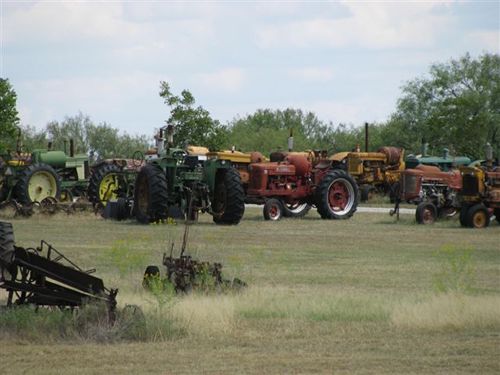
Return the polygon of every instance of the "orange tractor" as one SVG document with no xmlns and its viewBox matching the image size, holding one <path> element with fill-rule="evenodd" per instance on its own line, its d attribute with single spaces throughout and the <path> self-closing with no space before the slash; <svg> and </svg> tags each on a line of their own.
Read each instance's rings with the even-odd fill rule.
<svg viewBox="0 0 500 375">
<path fill-rule="evenodd" d="M 401 172 L 399 185 L 399 191 L 397 196 L 395 209 L 391 211 L 391 214 L 397 213 L 399 209 L 399 205 L 401 201 L 416 204 L 417 208 L 415 214 L 417 223 L 422 224 L 432 224 L 440 217 L 453 216 L 460 207 L 460 203 L 458 199 L 458 195 L 462 187 L 462 178 L 458 170 L 452 170 L 448 172 L 441 171 L 438 167 L 425 165 L 420 164 L 413 169 L 408 169 Z"/>
</svg>

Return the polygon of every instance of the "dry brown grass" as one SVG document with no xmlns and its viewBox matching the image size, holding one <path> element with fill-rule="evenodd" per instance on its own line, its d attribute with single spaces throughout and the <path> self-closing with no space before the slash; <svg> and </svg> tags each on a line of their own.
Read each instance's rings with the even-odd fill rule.
<svg viewBox="0 0 500 375">
<path fill-rule="evenodd" d="M 407 303 L 402 303 L 394 307 L 391 316 L 391 320 L 396 327 L 406 328 L 430 330 L 448 329 L 453 330 L 496 329 L 500 328 L 500 296 L 470 296 L 461 294 L 452 293 L 444 294 L 434 295 L 420 302 Z"/>
</svg>

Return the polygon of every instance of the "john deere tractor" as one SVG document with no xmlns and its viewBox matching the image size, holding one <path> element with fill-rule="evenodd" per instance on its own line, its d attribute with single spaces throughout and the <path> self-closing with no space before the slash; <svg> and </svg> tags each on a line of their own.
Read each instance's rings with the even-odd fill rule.
<svg viewBox="0 0 500 375">
<path fill-rule="evenodd" d="M 23 153 L 20 147 L 14 152 L 3 152 L 0 156 L 0 202 L 7 202 L 13 200 L 22 205 L 29 205 L 35 202 L 63 200 L 71 200 L 73 196 L 79 196 L 85 193 L 88 175 L 88 159 L 86 155 L 74 155 L 73 142 L 70 142 L 70 153 L 68 157 L 64 151 L 36 150 L 30 153 Z"/>
<path fill-rule="evenodd" d="M 205 160 L 206 156 L 189 154 L 186 150 L 173 147 L 173 126 L 162 127 L 156 139 L 157 143 L 157 156 L 149 159 L 138 173 L 135 183 L 133 205 L 133 214 L 139 222 L 145 223 L 161 221 L 170 217 L 178 218 L 187 216 L 190 220 L 196 220 L 200 212 L 207 212 L 211 214 L 215 223 L 222 224 L 238 224 L 244 213 L 244 201 L 245 197 L 239 173 L 228 161 L 215 159 Z"/>
</svg>

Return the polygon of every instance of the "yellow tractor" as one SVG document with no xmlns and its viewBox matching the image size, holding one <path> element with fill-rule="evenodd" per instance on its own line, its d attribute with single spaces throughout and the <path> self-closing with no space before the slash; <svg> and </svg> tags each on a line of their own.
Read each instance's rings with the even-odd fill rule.
<svg viewBox="0 0 500 375">
<path fill-rule="evenodd" d="M 479 165 L 460 168 L 462 179 L 462 189 L 460 193 L 461 206 L 460 217 L 460 223 L 463 227 L 478 228 L 483 228 L 489 225 L 491 216 L 494 215 L 500 224 L 500 167 L 493 165 L 492 149 L 488 143 L 486 150 L 487 161 L 484 166 Z"/>
<path fill-rule="evenodd" d="M 388 194 L 394 200 L 400 173 L 405 169 L 404 154 L 404 149 L 393 147 L 382 147 L 376 152 L 361 152 L 358 146 L 354 152 L 342 152 L 334 154 L 329 158 L 332 160 L 334 168 L 342 169 L 348 172 L 356 181 L 360 189 L 361 201 L 368 201 L 375 193 Z"/>
</svg>

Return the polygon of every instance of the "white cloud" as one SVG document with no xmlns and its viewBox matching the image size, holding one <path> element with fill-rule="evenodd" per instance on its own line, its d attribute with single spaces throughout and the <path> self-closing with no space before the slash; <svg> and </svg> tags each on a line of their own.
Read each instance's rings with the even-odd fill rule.
<svg viewBox="0 0 500 375">
<path fill-rule="evenodd" d="M 471 33 L 467 38 L 467 45 L 473 46 L 477 49 L 482 49 L 491 52 L 496 53 L 500 53 L 500 31 L 480 31 Z"/>
<path fill-rule="evenodd" d="M 436 9 L 441 3 L 382 3 L 367 2 L 357 3 L 345 2 L 344 4 L 350 12 L 350 17 L 334 18 L 333 14 L 318 18 L 295 21 L 283 24 L 260 27 L 256 30 L 257 44 L 263 48 L 282 46 L 307 47 L 344 47 L 351 46 L 377 49 L 403 47 L 427 47 L 432 46 L 440 32 L 448 28 L 452 19 L 449 15 L 436 13 Z"/>
<path fill-rule="evenodd" d="M 293 79 L 297 79 L 302 81 L 311 83 L 320 82 L 324 82 L 332 80 L 333 76 L 333 69 L 326 67 L 306 67 L 302 68 L 292 69 L 288 70 L 288 75 Z"/>
<path fill-rule="evenodd" d="M 229 92 L 235 92 L 241 89 L 246 81 L 247 75 L 244 69 L 238 68 L 226 68 L 210 73 L 203 73 L 198 75 L 198 79 L 201 83 L 203 85 L 213 90 L 217 90 Z"/>
<path fill-rule="evenodd" d="M 112 3 L 77 3 L 69 2 L 49 3 L 39 2 L 32 4 L 20 4 L 14 8 L 7 5 L 4 24 L 4 42 L 8 44 L 15 43 L 40 41 L 44 43 L 56 43 L 64 41 L 71 41 L 75 42 L 88 39 L 92 40 L 109 41 L 115 42 L 119 40 L 124 41 L 144 37 L 144 31 L 133 24 L 124 20 L 122 7 Z"/>
<path fill-rule="evenodd" d="M 16 85 L 16 89 L 18 96 L 18 106 L 22 123 L 36 126 L 41 129 L 49 121 L 61 119 L 65 116 L 75 114 L 81 111 L 86 114 L 90 114 L 97 121 L 109 121 L 108 114 L 129 113 L 133 109 L 133 105 L 145 98 L 151 101 L 157 101 L 161 107 L 161 100 L 158 96 L 160 80 L 169 78 L 141 72 L 130 72 L 130 74 L 109 76 L 78 77 L 67 79 L 54 79 L 23 81 Z M 36 103 L 38 111 L 31 108 L 28 103 Z M 121 124 L 112 124 L 118 126 Z"/>
<path fill-rule="evenodd" d="M 6 6 L 4 18 L 4 30 L 3 41 L 6 46 L 14 45 L 52 46 L 59 49 L 64 45 L 70 45 L 74 48 L 106 46 L 111 51 L 129 49 L 140 51 L 144 49 L 153 50 L 159 46 L 168 49 L 171 53 L 175 52 L 182 53 L 186 46 L 196 47 L 202 49 L 211 41 L 216 40 L 213 20 L 197 12 L 180 15 L 175 12 L 176 16 L 172 18 L 160 18 L 152 12 L 156 9 L 157 13 L 166 13 L 177 8 L 174 4 L 162 7 L 137 6 L 130 9 L 120 2 L 68 2 L 41 2 L 33 4 L 22 4 L 14 6 Z M 130 16 L 130 12 L 138 13 L 140 20 Z M 151 17 L 148 22 L 140 17 Z"/>
</svg>

